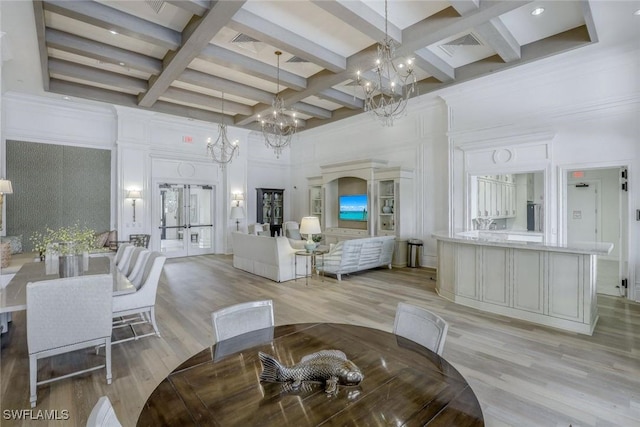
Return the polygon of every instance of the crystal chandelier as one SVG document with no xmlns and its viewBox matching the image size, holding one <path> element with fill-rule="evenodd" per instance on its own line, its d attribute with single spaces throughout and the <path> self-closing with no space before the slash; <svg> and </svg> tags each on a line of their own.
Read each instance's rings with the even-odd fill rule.
<svg viewBox="0 0 640 427">
<path fill-rule="evenodd" d="M 221 114 L 222 114 L 221 121 L 218 126 L 219 132 L 218 138 L 213 142 L 211 142 L 211 138 L 208 138 L 207 142 L 207 153 L 211 156 L 212 160 L 219 164 L 222 170 L 224 170 L 226 165 L 231 162 L 235 154 L 236 158 L 239 154 L 239 147 L 237 144 L 237 140 L 230 142 L 227 136 L 227 126 L 224 122 L 224 93 L 222 93 Z"/>
<path fill-rule="evenodd" d="M 276 95 L 272 103 L 273 111 L 269 116 L 265 117 L 258 116 L 265 141 L 267 147 L 272 148 L 278 159 L 281 154 L 283 149 L 290 145 L 292 137 L 296 132 L 298 123 L 295 112 L 288 115 L 284 105 L 284 101 L 279 95 L 279 76 L 280 68 L 279 66 L 281 51 L 276 51 L 275 54 L 277 57 L 277 88 Z"/>
<path fill-rule="evenodd" d="M 413 58 L 402 61 L 395 58 L 396 43 L 388 35 L 388 23 L 387 0 L 385 0 L 385 36 L 383 41 L 379 43 L 374 74 L 369 80 L 358 71 L 356 82 L 363 89 L 365 97 L 364 102 L 364 110 L 372 113 L 372 115 L 380 120 L 383 126 L 393 126 L 394 119 L 401 117 L 405 112 L 410 95 L 415 91 L 416 79 L 413 68 Z"/>
</svg>

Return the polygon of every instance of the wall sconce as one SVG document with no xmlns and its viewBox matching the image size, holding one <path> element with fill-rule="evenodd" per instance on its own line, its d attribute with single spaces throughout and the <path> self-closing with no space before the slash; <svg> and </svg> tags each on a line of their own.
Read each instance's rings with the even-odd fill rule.
<svg viewBox="0 0 640 427">
<path fill-rule="evenodd" d="M 3 230 L 2 212 L 3 204 L 4 194 L 13 194 L 13 191 L 11 181 L 3 178 L 1 179 L 0 180 L 0 230 Z"/>
<path fill-rule="evenodd" d="M 236 202 L 236 207 L 239 207 L 241 201 L 244 201 L 244 194 L 242 193 L 233 193 L 232 196 L 232 200 Z"/>
<path fill-rule="evenodd" d="M 136 199 L 140 199 L 142 198 L 141 193 L 141 191 L 137 190 L 128 190 L 127 193 L 126 198 L 128 199 L 132 199 L 133 215 L 133 221 L 135 224 L 136 220 L 135 215 L 135 211 Z"/>
</svg>

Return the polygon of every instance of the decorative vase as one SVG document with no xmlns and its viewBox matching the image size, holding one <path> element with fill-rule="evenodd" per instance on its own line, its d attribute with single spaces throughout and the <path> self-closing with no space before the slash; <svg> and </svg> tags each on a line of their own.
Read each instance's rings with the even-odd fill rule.
<svg viewBox="0 0 640 427">
<path fill-rule="evenodd" d="M 83 254 L 72 254 L 70 255 L 59 255 L 59 277 L 61 278 L 79 276 L 83 275 L 84 268 L 83 267 Z"/>
<path fill-rule="evenodd" d="M 390 206 L 383 206 L 382 210 L 384 214 L 385 213 L 391 213 L 392 211 Z"/>
<path fill-rule="evenodd" d="M 307 252 L 313 252 L 316 248 L 316 243 L 314 242 L 312 243 L 305 243 L 305 245 L 304 246 Z"/>
</svg>

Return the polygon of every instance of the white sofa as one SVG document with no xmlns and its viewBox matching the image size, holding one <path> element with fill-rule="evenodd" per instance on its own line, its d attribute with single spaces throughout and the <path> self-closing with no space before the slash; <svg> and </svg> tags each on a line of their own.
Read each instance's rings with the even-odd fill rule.
<svg viewBox="0 0 640 427">
<path fill-rule="evenodd" d="M 329 253 L 317 258 L 317 269 L 326 273 L 335 274 L 338 280 L 341 280 L 341 275 L 373 268 L 381 266 L 387 266 L 391 269 L 392 259 L 395 246 L 395 236 L 380 236 L 366 238 L 346 240 L 333 245 Z"/>
<path fill-rule="evenodd" d="M 295 279 L 295 252 L 300 249 L 293 248 L 286 237 L 279 237 L 261 236 L 236 232 L 232 232 L 233 256 L 233 267 L 264 277 L 265 277 L 277 282 L 281 282 Z"/>
</svg>

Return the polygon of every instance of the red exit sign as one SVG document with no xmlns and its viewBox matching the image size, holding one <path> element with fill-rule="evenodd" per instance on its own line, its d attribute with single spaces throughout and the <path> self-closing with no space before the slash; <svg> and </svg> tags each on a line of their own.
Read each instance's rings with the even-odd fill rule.
<svg viewBox="0 0 640 427">
<path fill-rule="evenodd" d="M 193 137 L 191 136 L 183 136 L 182 139 L 184 143 L 193 143 Z"/>
<path fill-rule="evenodd" d="M 583 178 L 584 176 L 584 172 L 582 171 L 576 171 L 572 172 L 572 177 L 575 178 Z"/>
</svg>

